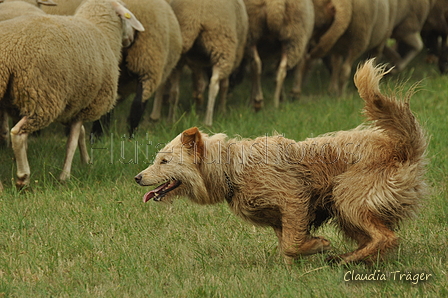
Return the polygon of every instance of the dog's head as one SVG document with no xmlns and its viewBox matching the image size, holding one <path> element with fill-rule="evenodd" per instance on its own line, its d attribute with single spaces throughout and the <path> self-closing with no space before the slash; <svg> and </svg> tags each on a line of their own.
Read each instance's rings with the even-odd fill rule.
<svg viewBox="0 0 448 298">
<path fill-rule="evenodd" d="M 200 173 L 198 166 L 199 160 L 204 151 L 203 134 L 195 126 L 181 133 L 161 150 L 157 154 L 154 163 L 135 177 L 135 181 L 142 186 L 158 186 L 145 194 L 143 198 L 144 203 L 150 200 L 160 201 L 171 198 L 175 196 L 180 196 L 194 197 L 199 195 L 198 192 L 206 192 Z"/>
</svg>

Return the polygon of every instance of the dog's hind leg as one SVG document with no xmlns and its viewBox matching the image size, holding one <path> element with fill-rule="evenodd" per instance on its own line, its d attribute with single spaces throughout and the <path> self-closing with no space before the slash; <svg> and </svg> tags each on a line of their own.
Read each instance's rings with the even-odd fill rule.
<svg viewBox="0 0 448 298">
<path fill-rule="evenodd" d="M 347 236 L 358 242 L 358 247 L 355 251 L 338 256 L 329 258 L 328 262 L 338 262 L 341 264 L 345 264 L 353 262 L 363 262 L 368 264 L 372 264 L 379 258 L 381 259 L 387 251 L 397 246 L 398 244 L 398 239 L 394 232 L 380 219 L 372 214 L 370 213 L 363 216 L 362 226 L 358 228 L 354 228 L 344 224 L 342 228 Z"/>
</svg>

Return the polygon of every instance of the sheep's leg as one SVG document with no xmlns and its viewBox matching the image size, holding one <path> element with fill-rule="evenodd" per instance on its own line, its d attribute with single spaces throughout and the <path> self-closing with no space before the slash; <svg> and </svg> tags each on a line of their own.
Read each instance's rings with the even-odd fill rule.
<svg viewBox="0 0 448 298">
<path fill-rule="evenodd" d="M 252 84 L 251 93 L 251 102 L 255 110 L 255 111 L 259 111 L 263 106 L 263 94 L 261 86 L 262 63 L 255 45 L 251 47 L 252 60 L 251 58 L 251 80 Z"/>
<path fill-rule="evenodd" d="M 399 72 L 403 70 L 409 63 L 423 48 L 423 42 L 420 35 L 420 32 L 415 32 L 415 33 L 407 36 L 400 41 L 404 43 L 410 47 L 410 49 L 400 60 L 396 65 L 396 68 L 392 71 L 395 72 Z"/>
<path fill-rule="evenodd" d="M 283 52 L 282 53 L 282 54 L 279 66 L 277 71 L 276 82 L 276 86 L 274 96 L 274 107 L 277 108 L 279 107 L 280 103 L 281 92 L 282 92 L 284 80 L 286 76 L 287 70 L 287 62 L 288 58 L 287 53 Z"/>
<path fill-rule="evenodd" d="M 226 105 L 228 92 L 229 86 L 229 79 L 227 78 L 225 78 L 220 81 L 220 111 L 221 113 L 225 113 L 226 111 Z"/>
<path fill-rule="evenodd" d="M 16 188 L 20 189 L 28 185 L 30 181 L 30 169 L 27 157 L 27 143 L 28 133 L 22 133 L 21 130 L 22 126 L 26 124 L 27 118 L 25 115 L 11 130 L 11 140 L 12 146 L 16 160 L 17 168 L 17 175 Z"/>
<path fill-rule="evenodd" d="M 384 57 L 390 62 L 394 65 L 396 65 L 401 58 L 401 57 L 398 52 L 389 46 L 386 45 L 384 48 L 383 53 Z"/>
<path fill-rule="evenodd" d="M 143 83 L 139 80 L 138 84 L 137 85 L 136 93 L 132 104 L 130 114 L 128 119 L 129 125 L 129 133 L 130 137 L 132 137 L 140 122 L 144 112 L 146 105 L 148 101 L 147 100 L 143 101 Z M 152 118 L 150 119 L 155 120 L 159 119 Z"/>
<path fill-rule="evenodd" d="M 308 72 L 312 64 L 312 62 L 310 58 L 303 58 L 297 65 L 294 70 L 294 74 L 293 85 L 290 95 L 295 99 L 299 99 L 301 95 L 302 91 L 302 87 L 304 79 Z"/>
<path fill-rule="evenodd" d="M 179 85 L 180 79 L 182 72 L 182 68 L 175 68 L 172 72 L 169 78 L 165 84 L 169 84 L 169 103 L 170 105 L 168 118 L 169 120 L 170 121 L 174 123 L 176 115 L 179 98 Z"/>
<path fill-rule="evenodd" d="M 81 125 L 79 137 L 78 141 L 78 145 L 80 152 L 81 162 L 85 164 L 87 164 L 91 161 L 90 160 L 88 153 L 86 144 L 85 129 L 83 125 Z"/>
<path fill-rule="evenodd" d="M 98 120 L 94 121 L 92 125 L 90 138 L 92 139 L 96 138 L 100 139 L 103 135 L 105 130 L 107 130 L 110 126 L 111 119 L 113 110 L 104 115 Z"/>
<path fill-rule="evenodd" d="M 442 36 L 441 41 L 441 46 L 439 56 L 438 66 L 440 71 L 442 74 L 446 74 L 448 71 L 448 53 L 447 40 L 447 36 L 446 34 Z"/>
<path fill-rule="evenodd" d="M 340 77 L 343 60 L 343 58 L 341 55 L 337 55 L 333 54 L 332 56 L 331 54 L 331 75 L 329 87 L 329 91 L 330 95 L 334 95 L 339 96 L 341 95 L 341 91 L 339 88 L 339 77 Z"/>
<path fill-rule="evenodd" d="M 81 132 L 82 123 L 83 122 L 79 121 L 71 124 L 69 137 L 68 138 L 66 148 L 66 155 L 62 172 L 61 173 L 59 178 L 62 182 L 70 178 L 70 175 L 72 163 L 75 151 L 76 151 L 76 147 L 78 143 Z"/>
<path fill-rule="evenodd" d="M 341 95 L 345 93 L 350 76 L 351 72 L 352 65 L 354 60 L 350 59 L 348 60 L 346 60 L 342 63 L 339 78 L 339 95 Z"/>
<path fill-rule="evenodd" d="M 215 65 L 213 68 L 212 72 L 212 76 L 210 80 L 209 88 L 208 101 L 206 113 L 204 124 L 208 126 L 211 126 L 213 122 L 213 113 L 216 97 L 219 91 L 220 73 L 220 68 Z"/>
<path fill-rule="evenodd" d="M 192 72 L 193 90 L 193 97 L 195 100 L 197 106 L 202 106 L 203 102 L 203 95 L 207 84 L 207 80 L 206 80 L 204 71 L 203 69 L 199 67 L 192 68 Z"/>
<path fill-rule="evenodd" d="M 160 119 L 161 117 L 161 113 L 163 102 L 163 83 L 162 85 L 162 89 L 161 86 L 156 90 L 153 103 L 153 107 L 152 111 L 150 115 L 150 119 L 154 121 L 156 121 Z"/>
<path fill-rule="evenodd" d="M 9 141 L 10 143 L 9 136 L 9 119 L 8 115 L 5 110 L 0 110 L 0 145 L 4 145 L 7 147 L 9 147 Z"/>
</svg>

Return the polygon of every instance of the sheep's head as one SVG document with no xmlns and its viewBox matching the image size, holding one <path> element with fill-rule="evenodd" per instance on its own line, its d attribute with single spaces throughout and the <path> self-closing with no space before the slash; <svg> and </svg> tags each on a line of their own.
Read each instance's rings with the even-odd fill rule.
<svg viewBox="0 0 448 298">
<path fill-rule="evenodd" d="M 145 30 L 143 26 L 134 15 L 134 14 L 125 7 L 119 2 L 113 2 L 112 4 L 117 14 L 121 17 L 123 26 L 123 32 L 122 43 L 124 47 L 129 47 L 132 43 L 134 39 L 135 30 L 139 31 L 143 31 Z"/>
</svg>

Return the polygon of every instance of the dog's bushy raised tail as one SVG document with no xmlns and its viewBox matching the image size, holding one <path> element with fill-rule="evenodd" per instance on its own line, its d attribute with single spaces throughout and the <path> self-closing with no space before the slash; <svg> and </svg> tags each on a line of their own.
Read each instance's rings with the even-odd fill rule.
<svg viewBox="0 0 448 298">
<path fill-rule="evenodd" d="M 393 96 L 388 96 L 384 95 L 380 92 L 379 83 L 382 77 L 389 72 L 384 65 L 374 66 L 374 59 L 370 59 L 358 67 L 357 71 L 354 77 L 354 81 L 360 95 L 365 102 L 364 112 L 368 120 L 373 122 L 375 126 L 383 130 L 387 134 L 397 141 L 401 155 L 404 160 L 415 161 L 423 157 L 427 147 L 427 142 L 425 134 L 420 125 L 414 116 L 410 109 L 409 103 L 410 97 L 414 94 L 413 89 L 406 94 L 403 99 L 398 99 Z"/>
</svg>

